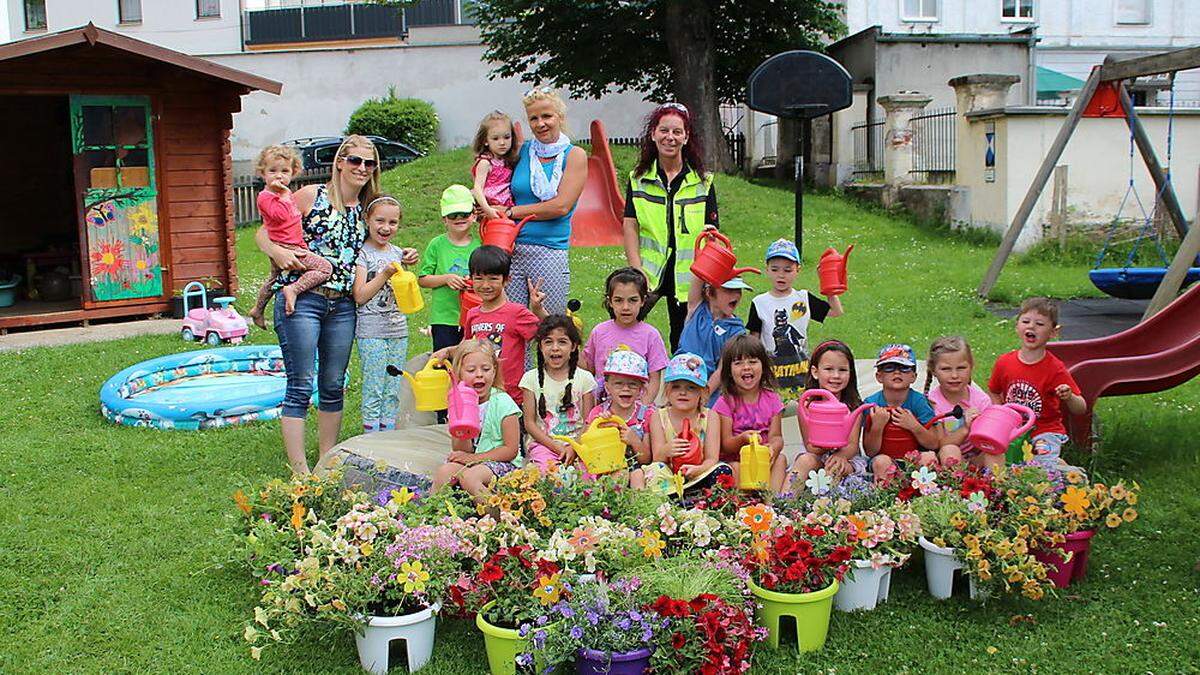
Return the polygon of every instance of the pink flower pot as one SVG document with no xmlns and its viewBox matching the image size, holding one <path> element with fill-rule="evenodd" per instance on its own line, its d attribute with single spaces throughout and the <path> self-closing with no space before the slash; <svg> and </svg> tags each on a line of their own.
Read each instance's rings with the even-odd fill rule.
<svg viewBox="0 0 1200 675">
<path fill-rule="evenodd" d="M 1063 544 L 1048 551 L 1039 550 L 1034 552 L 1035 558 L 1047 567 L 1048 576 L 1057 588 L 1065 588 L 1073 582 L 1082 578 L 1086 573 L 1091 539 L 1096 532 L 1092 530 L 1085 530 L 1066 535 L 1066 540 Z M 1064 561 L 1068 554 L 1072 554 L 1070 559 Z"/>
</svg>

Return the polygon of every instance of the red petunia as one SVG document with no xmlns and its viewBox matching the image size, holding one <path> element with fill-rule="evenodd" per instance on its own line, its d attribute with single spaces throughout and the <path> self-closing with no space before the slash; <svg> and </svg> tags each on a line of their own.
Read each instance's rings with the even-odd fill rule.
<svg viewBox="0 0 1200 675">
<path fill-rule="evenodd" d="M 677 632 L 672 635 L 671 643 L 674 650 L 681 650 L 685 646 L 686 642 L 686 638 L 681 632 Z"/>
<path fill-rule="evenodd" d="M 898 492 L 897 497 L 898 501 L 908 502 L 915 496 L 918 494 L 918 490 L 911 485 L 911 483 L 904 487 Z"/>
<path fill-rule="evenodd" d="M 732 489 L 735 484 L 732 474 L 722 474 L 717 477 L 717 482 L 720 487 L 727 489 Z"/>
<path fill-rule="evenodd" d="M 490 561 L 485 563 L 479 573 L 479 577 L 482 582 L 489 584 L 501 580 L 504 576 L 504 570 L 498 565 Z"/>
</svg>

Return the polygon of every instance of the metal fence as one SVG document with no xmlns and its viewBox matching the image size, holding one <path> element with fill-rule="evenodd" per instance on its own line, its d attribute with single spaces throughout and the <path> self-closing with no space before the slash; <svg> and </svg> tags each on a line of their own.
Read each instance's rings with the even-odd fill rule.
<svg viewBox="0 0 1200 675">
<path fill-rule="evenodd" d="M 930 183 L 952 183 L 955 176 L 955 124 L 956 110 L 952 108 L 934 109 L 912 118 L 911 123 L 912 137 L 912 172 L 917 182 Z"/>
<path fill-rule="evenodd" d="M 287 43 L 392 37 L 401 37 L 405 34 L 404 13 L 400 8 L 371 4 L 346 3 L 337 5 L 318 5 L 250 10 L 245 12 L 245 44 L 255 46 Z"/>
<path fill-rule="evenodd" d="M 883 180 L 883 142 L 884 122 L 878 122 L 865 122 L 851 126 L 854 155 L 852 174 L 858 179 L 865 180 Z"/>
<path fill-rule="evenodd" d="M 725 132 L 724 137 L 735 165 L 739 169 L 743 168 L 746 157 L 746 139 L 745 134 L 739 131 L 738 133 Z M 639 137 L 609 137 L 608 141 L 610 146 L 640 146 L 642 139 Z"/>
<path fill-rule="evenodd" d="M 234 216 L 235 226 L 239 227 L 251 224 L 261 219 L 257 206 L 257 195 L 263 188 L 262 180 L 256 175 L 242 175 L 234 178 L 233 183 L 234 207 Z M 317 183 L 327 183 L 331 178 L 331 167 L 323 167 L 304 171 L 292 180 L 292 188 L 296 189 L 302 186 Z"/>
</svg>

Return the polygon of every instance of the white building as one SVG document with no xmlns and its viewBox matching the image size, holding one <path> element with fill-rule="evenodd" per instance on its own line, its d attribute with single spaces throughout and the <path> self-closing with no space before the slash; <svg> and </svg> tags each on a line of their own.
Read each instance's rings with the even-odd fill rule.
<svg viewBox="0 0 1200 675">
<path fill-rule="evenodd" d="M 530 86 L 515 79 L 487 79 L 493 66 L 483 60 L 484 47 L 466 9 L 471 0 L 426 0 L 405 10 L 402 21 L 394 9 L 365 1 L 321 0 L 0 0 L 0 43 L 77 27 L 88 23 L 282 82 L 284 92 L 279 96 L 257 92 L 242 99 L 242 112 L 235 114 L 232 144 L 234 160 L 251 160 L 262 146 L 292 138 L 340 135 L 352 111 L 366 99 L 383 96 L 394 86 L 397 96 L 424 99 L 433 104 L 440 118 L 442 147 L 465 146 L 474 135 L 478 121 L 488 111 L 496 107 L 519 117 L 521 96 Z M 636 136 L 649 105 L 635 92 L 569 102 L 570 129 L 582 137 L 591 119 L 603 119 L 610 136 Z"/>
</svg>

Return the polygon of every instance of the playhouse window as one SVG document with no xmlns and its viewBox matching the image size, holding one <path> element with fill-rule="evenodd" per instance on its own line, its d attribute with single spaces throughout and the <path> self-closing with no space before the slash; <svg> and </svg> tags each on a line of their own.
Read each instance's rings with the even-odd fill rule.
<svg viewBox="0 0 1200 675">
<path fill-rule="evenodd" d="M 151 183 L 147 110 L 143 105 L 85 105 L 80 108 L 82 139 L 81 157 L 89 178 L 89 189 L 133 187 L 149 187 Z"/>
</svg>

